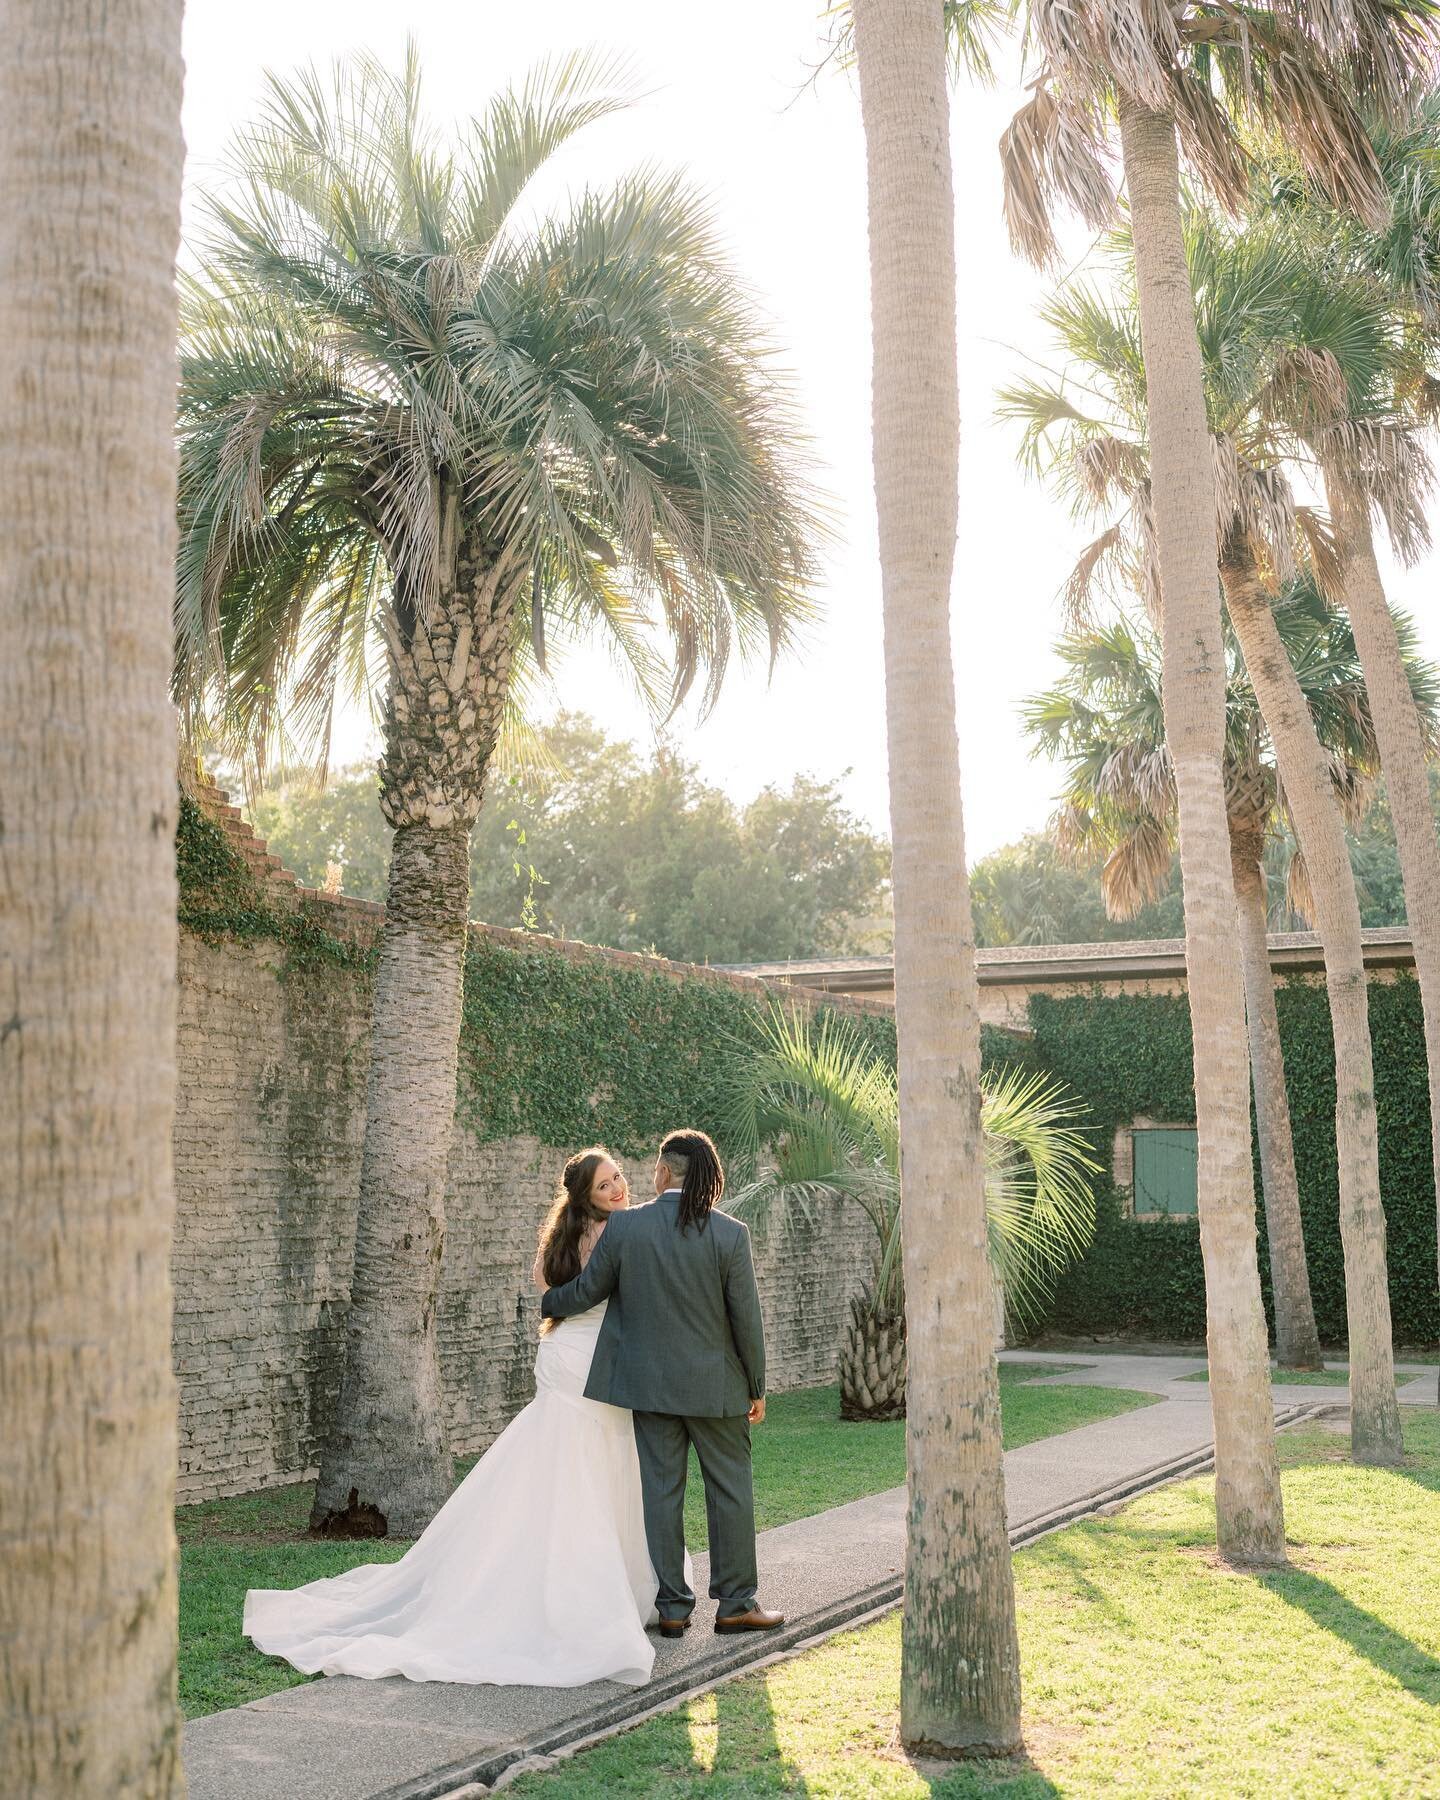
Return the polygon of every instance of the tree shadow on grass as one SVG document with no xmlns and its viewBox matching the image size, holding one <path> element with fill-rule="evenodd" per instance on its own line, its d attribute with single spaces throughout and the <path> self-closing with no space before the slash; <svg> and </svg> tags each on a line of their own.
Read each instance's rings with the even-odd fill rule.
<svg viewBox="0 0 1440 1800">
<path fill-rule="evenodd" d="M 1044 1545 L 1044 1561 L 1049 1566 L 1063 1571 L 1067 1580 L 1089 1609 L 1122 1633 L 1131 1630 L 1135 1622 L 1131 1613 L 1117 1602 L 1113 1596 L 1089 1575 L 1086 1558 L 1058 1539 Z"/>
<path fill-rule="evenodd" d="M 912 1763 L 915 1772 L 928 1782 L 931 1800 L 1010 1800 L 1061 1800 L 1062 1791 L 1024 1752 L 1009 1758 L 949 1764 Z"/>
<path fill-rule="evenodd" d="M 925 1785 L 931 1800 L 1060 1800 L 1062 1792 L 1034 1759 L 1033 1727 L 1027 1725 L 1025 1747 L 1014 1756 L 949 1760 L 896 1753 L 896 1759 L 906 1765 Z"/>
<path fill-rule="evenodd" d="M 1330 1582 L 1307 1571 L 1292 1568 L 1260 1575 L 1260 1584 L 1350 1646 L 1376 1668 L 1430 1706 L 1440 1706 L 1440 1661 L 1368 1610 L 1358 1606 Z"/>
<path fill-rule="evenodd" d="M 716 1742 L 710 1791 L 716 1794 L 747 1793 L 808 1795 L 812 1790 L 797 1766 L 783 1753 L 777 1733 L 775 1707 L 768 1678 L 764 1672 L 727 1682 L 714 1689 Z M 752 1770 L 758 1778 L 753 1784 L 744 1778 Z"/>
</svg>

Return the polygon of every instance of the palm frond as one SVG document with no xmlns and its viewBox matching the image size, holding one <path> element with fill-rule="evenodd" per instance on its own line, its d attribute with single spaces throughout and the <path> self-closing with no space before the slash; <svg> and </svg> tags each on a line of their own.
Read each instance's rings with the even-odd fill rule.
<svg viewBox="0 0 1440 1800">
<path fill-rule="evenodd" d="M 791 393 L 757 314 L 720 249 L 710 205 L 684 181 L 645 171 L 537 217 L 522 200 L 555 151 L 635 97 L 625 65 L 591 52 L 541 66 L 518 88 L 498 95 L 457 145 L 427 121 L 413 45 L 398 73 L 363 55 L 270 83 L 262 116 L 235 140 L 227 180 L 205 206 L 199 270 L 183 297 L 181 385 L 181 545 L 177 584 L 176 696 L 191 714 L 211 709 L 236 734 L 326 738 L 338 694 L 384 670 L 372 646 L 426 628 L 463 536 L 523 582 L 534 603 L 520 625 L 520 651 L 544 661 L 547 641 L 603 634 L 657 713 L 697 686 L 710 706 L 732 655 L 776 657 L 808 626 L 816 549 L 830 528 L 812 489 Z"/>
<path fill-rule="evenodd" d="M 1055 262 L 1058 252 L 1051 210 L 1057 201 L 1071 207 L 1092 229 L 1101 229 L 1112 217 L 1117 199 L 1103 140 L 1086 122 L 1082 114 L 1061 102 L 1052 83 L 1041 80 L 1000 137 L 1004 219 L 1014 251 L 1039 267 Z"/>
<path fill-rule="evenodd" d="M 1079 1121 L 1086 1115 L 1078 1101 L 1048 1076 L 1007 1068 L 986 1079 L 981 1113 L 986 1155 L 986 1196 L 991 1256 L 1006 1297 L 1007 1307 L 1020 1316 L 1038 1312 L 1058 1273 L 1088 1246 L 1094 1231 L 1094 1196 L 1090 1178 L 1100 1171 Z"/>
<path fill-rule="evenodd" d="M 851 1021 L 828 1015 L 817 1025 L 800 1013 L 777 1007 L 763 1024 L 760 1049 L 737 1042 L 727 1060 L 723 1133 L 739 1178 L 728 1203 L 740 1216 L 760 1216 L 773 1206 L 793 1205 L 809 1218 L 820 1205 L 845 1197 L 863 1209 L 875 1234 L 876 1269 L 871 1304 L 890 1313 L 900 1306 L 900 1188 L 898 1092 L 894 1069 L 866 1044 Z M 1030 1304 L 1066 1259 L 1083 1248 L 1093 1228 L 1093 1202 L 1087 1177 L 1095 1171 L 1075 1103 L 1046 1079 L 1005 1073 L 987 1082 L 982 1104 L 992 1254 L 1019 1307 Z"/>
</svg>

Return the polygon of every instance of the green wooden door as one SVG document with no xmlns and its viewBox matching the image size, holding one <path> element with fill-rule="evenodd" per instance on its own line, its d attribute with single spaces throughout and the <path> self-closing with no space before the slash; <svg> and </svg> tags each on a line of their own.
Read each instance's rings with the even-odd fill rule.
<svg viewBox="0 0 1440 1800">
<path fill-rule="evenodd" d="M 1197 1134 L 1194 1128 L 1145 1128 L 1132 1132 L 1134 1155 L 1134 1205 L 1136 1213 L 1197 1214 Z"/>
</svg>

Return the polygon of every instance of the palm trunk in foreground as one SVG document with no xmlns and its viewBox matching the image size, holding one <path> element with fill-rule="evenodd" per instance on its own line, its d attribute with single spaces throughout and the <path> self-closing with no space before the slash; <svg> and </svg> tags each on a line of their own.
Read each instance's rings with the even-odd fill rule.
<svg viewBox="0 0 1440 1800">
<path fill-rule="evenodd" d="M 0 410 L 0 1222 L 0 1791 L 37 1800 L 92 1800 L 182 1794 L 176 1690 L 176 1396 L 170 1345 L 176 948 L 176 742 L 169 692 L 174 543 L 175 260 L 182 170 L 180 0 L 6 0 L 0 76 Z"/>
<path fill-rule="evenodd" d="M 1267 894 L 1261 859 L 1264 843 L 1263 819 L 1253 813 L 1242 823 L 1231 814 L 1232 870 L 1237 903 L 1256 1122 L 1276 1328 L 1277 1363 L 1286 1369 L 1318 1369 L 1323 1367 L 1313 1309 L 1299 1200 L 1292 1131 L 1267 935 Z"/>
<path fill-rule="evenodd" d="M 1176 780 L 1199 1146 L 1199 1218 L 1207 1300 L 1207 1338 L 1215 1430 L 1217 1530 L 1221 1555 L 1239 1562 L 1277 1563 L 1285 1559 L 1283 1515 L 1269 1376 L 1268 1338 L 1257 1266 L 1247 1041 L 1242 974 L 1234 954 L 1237 926 L 1222 772 L 1225 668 L 1217 587 L 1212 454 L 1204 401 L 1201 358 L 1182 234 L 1175 127 L 1172 115 L 1147 109 L 1122 95 L 1119 109 L 1125 174 L 1131 213 L 1150 422 L 1153 506 L 1163 592 L 1163 687 L 1166 733 Z"/>
<path fill-rule="evenodd" d="M 1440 847 L 1430 798 L 1425 735 L 1405 671 L 1403 655 L 1376 558 L 1368 504 L 1362 492 L 1348 484 L 1328 459 L 1324 465 L 1326 495 L 1337 526 L 1344 573 L 1345 601 L 1363 671 L 1400 858 L 1407 914 L 1420 989 L 1427 1060 L 1437 1223 L 1440 1227 Z"/>
<path fill-rule="evenodd" d="M 1349 1344 L 1352 1453 L 1361 1463 L 1394 1464 L 1402 1456 L 1399 1409 L 1395 1393 L 1384 1214 L 1380 1196 L 1373 1068 L 1359 908 L 1333 778 L 1254 561 L 1246 546 L 1233 540 L 1226 545 L 1221 572 L 1230 617 L 1275 753 L 1278 770 L 1314 897 L 1315 925 L 1322 942 L 1335 1049 L 1337 1150 Z"/>
<path fill-rule="evenodd" d="M 445 1426 L 437 1328 L 449 1152 L 454 1119 L 469 904 L 469 842 L 500 724 L 509 669 L 514 590 L 475 545 L 461 544 L 454 584 L 427 621 L 405 613 L 390 635 L 390 689 L 381 777 L 381 806 L 395 830 L 373 1003 L 366 1121 L 344 1371 L 336 1413 L 325 1444 L 311 1527 L 335 1535 L 417 1536 L 450 1494 L 454 1479 Z"/>
<path fill-rule="evenodd" d="M 855 44 L 866 139 L 872 295 L 874 460 L 882 583 L 894 893 L 904 1272 L 908 1329 L 908 1533 L 902 1643 L 901 1737 L 909 1749 L 945 1756 L 1009 1752 L 1020 1743 L 1019 1662 L 1005 1500 L 984 1183 L 977 981 L 963 837 L 949 615 L 956 524 L 959 435 L 952 186 L 942 9 L 931 0 L 854 0 Z"/>
</svg>

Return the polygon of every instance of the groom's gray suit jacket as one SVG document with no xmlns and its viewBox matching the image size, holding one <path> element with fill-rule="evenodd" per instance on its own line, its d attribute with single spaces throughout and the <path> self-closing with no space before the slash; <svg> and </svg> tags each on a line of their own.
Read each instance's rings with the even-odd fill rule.
<svg viewBox="0 0 1440 1800">
<path fill-rule="evenodd" d="M 586 1398 L 637 1411 L 710 1419 L 742 1415 L 765 1391 L 765 1344 L 748 1229 L 729 1215 L 713 1211 L 704 1229 L 679 1229 L 679 1190 L 671 1190 L 649 1204 L 611 1214 L 586 1267 L 573 1281 L 547 1291 L 541 1300 L 544 1317 L 563 1319 L 609 1300 L 585 1389 Z"/>
</svg>

